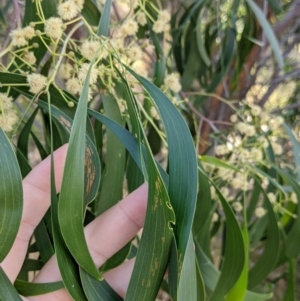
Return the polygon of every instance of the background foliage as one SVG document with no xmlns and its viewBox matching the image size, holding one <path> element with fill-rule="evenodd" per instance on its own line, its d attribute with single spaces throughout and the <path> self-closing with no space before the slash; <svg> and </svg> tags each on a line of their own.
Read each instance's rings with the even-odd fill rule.
<svg viewBox="0 0 300 301">
<path fill-rule="evenodd" d="M 75 300 L 122 300 L 102 278 L 101 274 L 135 255 L 137 259 L 125 300 L 212 300 L 298 300 L 300 296 L 295 283 L 300 276 L 297 270 L 297 261 L 300 251 L 300 168 L 299 85 L 300 1 L 274 0 L 162 1 L 69 1 L 2 1 L 0 11 L 1 33 L 0 70 L 0 262 L 4 259 L 16 235 L 21 216 L 22 198 L 20 182 L 38 161 L 66 142 L 70 144 L 62 187 L 60 195 L 52 194 L 51 207 L 36 230 L 25 262 L 17 281 L 11 286 L 0 269 L 0 298 L 5 299 L 8 294 L 37 295 L 65 286 Z M 87 248 L 82 226 L 112 206 L 145 181 L 149 184 L 147 216 L 142 236 L 134 239 L 99 269 L 94 264 Z M 64 281 L 41 286 L 31 284 L 29 271 L 38 272 L 55 251 Z M 75 12 L 64 11 L 64 2 L 76 3 Z M 39 251 L 39 257 L 32 260 L 31 253 Z M 167 267 L 169 276 L 163 277 Z M 70 227 L 75 236 L 70 237 Z"/>
</svg>

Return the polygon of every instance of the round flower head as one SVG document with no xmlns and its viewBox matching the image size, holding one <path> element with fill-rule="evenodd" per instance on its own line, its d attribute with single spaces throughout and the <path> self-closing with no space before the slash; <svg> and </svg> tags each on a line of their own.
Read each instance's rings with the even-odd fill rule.
<svg viewBox="0 0 300 301">
<path fill-rule="evenodd" d="M 77 6 L 75 2 L 71 0 L 68 0 L 64 2 L 60 4 L 59 4 L 57 9 L 58 11 L 58 15 L 64 20 L 70 20 L 76 17 L 79 12 L 78 6 Z"/>
<path fill-rule="evenodd" d="M 9 133 L 7 132 L 11 132 L 13 129 L 13 127 L 16 123 L 18 119 L 18 117 L 16 113 L 12 110 L 8 112 L 7 112 L 4 114 L 0 114 L 0 129 L 1 127 L 3 131 Z"/>
<path fill-rule="evenodd" d="M 250 152 L 253 159 L 257 162 L 257 161 L 261 161 L 263 158 L 263 154 L 261 149 L 259 148 L 252 148 Z"/>
<path fill-rule="evenodd" d="M 78 79 L 83 83 L 87 75 L 90 64 L 86 63 L 84 63 L 80 68 L 78 74 Z M 90 73 L 90 84 L 95 84 L 97 80 L 98 74 L 98 70 L 93 66 Z"/>
<path fill-rule="evenodd" d="M 178 92 L 181 90 L 181 85 L 179 81 L 179 76 L 177 74 L 173 73 L 166 75 L 165 79 L 164 80 L 164 84 L 166 87 L 167 88 L 177 93 Z"/>
<path fill-rule="evenodd" d="M 73 68 L 71 64 L 69 63 L 64 63 L 66 64 L 61 64 L 60 68 L 58 72 L 58 76 L 59 78 L 67 80 L 68 79 L 72 76 L 71 75 Z"/>
<path fill-rule="evenodd" d="M 39 93 L 45 87 L 47 83 L 47 78 L 44 76 L 40 74 L 34 73 L 27 75 L 27 82 L 29 83 L 30 89 L 29 91 L 35 94 Z"/>
<path fill-rule="evenodd" d="M 258 116 L 260 115 L 262 111 L 261 107 L 260 107 L 257 105 L 253 105 L 251 108 L 251 114 L 254 116 Z"/>
<path fill-rule="evenodd" d="M 51 17 L 45 21 L 45 25 L 44 29 L 47 36 L 54 39 L 55 40 L 59 39 L 62 34 L 62 27 L 63 23 L 61 19 L 57 17 Z"/>
<path fill-rule="evenodd" d="M 159 115 L 155 107 L 153 107 L 155 106 L 151 107 L 150 111 L 151 117 L 155 119 L 159 119 Z"/>
<path fill-rule="evenodd" d="M 266 213 L 266 210 L 262 207 L 257 207 L 255 210 L 254 214 L 259 218 L 263 217 Z"/>
<path fill-rule="evenodd" d="M 153 28 L 152 28 L 155 33 L 162 33 L 164 31 L 164 27 L 165 23 L 164 21 L 158 19 L 158 20 L 155 21 L 153 25 Z"/>
<path fill-rule="evenodd" d="M 129 48 L 128 48 L 126 52 L 128 58 L 130 62 L 136 61 L 142 58 L 143 53 L 140 47 L 138 46 L 133 46 Z"/>
<path fill-rule="evenodd" d="M 232 205 L 233 209 L 237 212 L 241 212 L 243 209 L 243 208 L 242 204 L 238 202 L 234 202 Z"/>
<path fill-rule="evenodd" d="M 136 34 L 138 30 L 138 26 L 137 22 L 131 19 L 122 24 L 121 29 L 121 31 L 123 35 L 123 37 L 135 35 Z"/>
<path fill-rule="evenodd" d="M 80 51 L 81 49 L 81 54 L 87 59 L 90 61 L 92 61 L 92 60 L 96 54 L 99 49 L 100 49 L 101 45 L 99 41 L 85 41 L 82 45 Z"/>
<path fill-rule="evenodd" d="M 23 29 L 25 38 L 28 40 L 32 39 L 35 35 L 35 31 L 33 27 L 29 26 L 28 26 L 24 28 Z"/>
<path fill-rule="evenodd" d="M 29 43 L 28 42 L 25 37 L 25 33 L 23 29 L 14 29 L 10 34 L 11 38 L 12 36 L 12 40 L 11 42 L 13 46 L 20 47 L 25 46 Z"/>
<path fill-rule="evenodd" d="M 142 26 L 146 25 L 147 23 L 147 19 L 145 13 L 142 12 L 138 14 L 136 18 L 137 22 Z"/>
<path fill-rule="evenodd" d="M 215 211 L 212 216 L 212 222 L 214 223 L 218 221 L 219 220 L 219 216 Z"/>
<path fill-rule="evenodd" d="M 237 115 L 235 114 L 234 114 L 230 116 L 230 120 L 232 123 L 236 123 L 238 119 Z"/>
<path fill-rule="evenodd" d="M 293 191 L 290 197 L 291 202 L 295 204 L 298 204 L 298 200 L 296 195 Z"/>
<path fill-rule="evenodd" d="M 74 95 L 75 95 L 81 91 L 81 85 L 78 79 L 74 77 L 69 79 L 68 79 L 66 83 L 66 90 L 70 93 Z"/>
<path fill-rule="evenodd" d="M 29 51 L 31 52 L 27 52 L 23 55 L 23 59 L 30 65 L 34 65 L 36 62 L 36 58 L 33 52 Z"/>
<path fill-rule="evenodd" d="M 276 195 L 274 193 L 270 192 L 267 194 L 267 195 L 271 203 L 275 203 L 276 201 Z"/>
<path fill-rule="evenodd" d="M 13 104 L 12 102 L 13 98 L 8 96 L 4 93 L 0 93 L 0 112 L 1 114 L 2 110 L 8 110 L 12 108 Z"/>
<path fill-rule="evenodd" d="M 159 20 L 165 23 L 169 22 L 171 20 L 171 16 L 169 12 L 167 10 L 163 10 L 159 12 L 158 16 L 158 20 Z"/>
<path fill-rule="evenodd" d="M 275 142 L 273 142 L 271 143 L 274 153 L 274 154 L 279 155 L 281 155 L 283 152 L 283 147 L 279 144 Z"/>
</svg>

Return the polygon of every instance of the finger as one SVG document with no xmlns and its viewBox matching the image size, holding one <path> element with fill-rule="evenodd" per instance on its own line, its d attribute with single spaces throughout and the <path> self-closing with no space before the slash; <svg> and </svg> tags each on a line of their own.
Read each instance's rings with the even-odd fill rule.
<svg viewBox="0 0 300 301">
<path fill-rule="evenodd" d="M 146 209 L 147 197 L 147 185 L 144 184 L 127 196 L 121 201 L 98 217 L 88 225 L 85 228 L 86 241 L 95 264 L 99 267 L 109 258 L 113 255 L 129 241 L 133 238 L 136 233 L 142 228 L 144 222 Z M 55 257 L 52 257 L 46 264 L 37 276 L 35 280 L 36 282 L 59 281 L 61 278 L 56 261 Z"/>
<path fill-rule="evenodd" d="M 135 261 L 135 258 L 132 258 L 119 266 L 115 268 L 104 274 L 104 278 L 108 283 L 120 296 L 124 298 L 126 294 L 126 293 L 132 273 Z"/>
<path fill-rule="evenodd" d="M 50 204 L 50 157 L 48 157 L 32 170 L 23 181 L 23 209 L 20 227 L 14 243 L 8 255 L 1 264 L 2 267 L 10 280 L 14 282 L 19 272 L 24 261 L 29 242 L 34 230 L 48 209 Z M 57 191 L 60 190 L 64 164 L 67 150 L 67 145 L 65 145 L 54 152 L 54 165 Z"/>
<path fill-rule="evenodd" d="M 105 279 L 108 283 L 121 297 L 125 297 L 126 292 L 128 287 L 132 272 L 135 261 L 135 257 L 123 263 L 119 266 L 111 270 L 103 275 Z M 30 297 L 23 300 L 30 301 L 72 301 L 72 299 L 65 289 L 63 289 L 47 294 L 38 296 Z"/>
<path fill-rule="evenodd" d="M 85 234 L 88 246 L 92 257 L 96 265 L 99 267 L 109 258 L 113 255 L 129 241 L 133 238 L 136 233 L 141 229 L 144 223 L 147 203 L 147 186 L 145 183 L 121 201 L 98 217 L 85 228 Z M 34 280 L 34 282 L 49 282 L 60 281 L 61 277 L 55 256 L 53 256 L 46 264 Z M 66 292 L 63 290 L 55 292 L 55 297 L 65 300 L 66 296 Z"/>
</svg>

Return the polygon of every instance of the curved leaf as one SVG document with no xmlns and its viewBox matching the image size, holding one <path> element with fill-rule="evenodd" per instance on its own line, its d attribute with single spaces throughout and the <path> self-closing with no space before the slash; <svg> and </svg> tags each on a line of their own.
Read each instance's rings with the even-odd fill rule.
<svg viewBox="0 0 300 301">
<path fill-rule="evenodd" d="M 0 204 L 0 262 L 2 262 L 10 250 L 13 244 L 19 229 L 22 213 L 23 203 L 23 199 L 22 178 L 16 157 L 11 145 L 8 139 L 0 127 Z"/>
</svg>

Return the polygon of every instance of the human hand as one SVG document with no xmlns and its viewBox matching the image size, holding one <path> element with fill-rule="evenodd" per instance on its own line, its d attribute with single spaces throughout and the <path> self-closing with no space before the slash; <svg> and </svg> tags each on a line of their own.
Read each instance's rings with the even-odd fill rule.
<svg viewBox="0 0 300 301">
<path fill-rule="evenodd" d="M 87 243 L 92 257 L 96 265 L 99 267 L 109 258 L 125 245 L 142 228 L 145 218 L 147 199 L 147 186 L 144 184 L 117 204 L 108 210 L 85 227 L 85 234 Z M 10 280 L 14 282 L 19 273 L 26 255 L 29 242 L 34 230 L 43 217 L 50 205 L 50 158 L 48 157 L 32 170 L 23 181 L 23 190 L 24 198 L 22 218 L 20 227 L 14 243 L 8 255 L 0 265 L 3 269 Z M 104 278 L 115 290 L 120 295 L 124 297 L 128 286 L 134 263 L 134 258 L 128 261 L 104 274 Z M 42 283 L 60 281 L 61 277 L 55 256 L 53 256 L 45 265 L 32 282 Z M 60 191 L 67 148 L 66 144 L 54 152 L 54 163 L 56 187 L 58 192 Z M 39 296 L 23 298 L 23 300 L 34 301 L 57 301 L 62 300 L 67 301 L 72 299 L 64 288 L 52 293 Z"/>
</svg>

